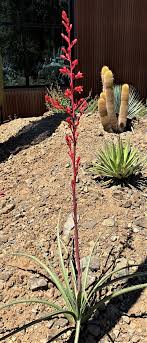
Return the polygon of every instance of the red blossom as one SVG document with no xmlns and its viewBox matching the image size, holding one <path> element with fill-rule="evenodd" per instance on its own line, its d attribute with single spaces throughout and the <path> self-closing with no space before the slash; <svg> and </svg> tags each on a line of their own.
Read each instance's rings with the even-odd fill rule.
<svg viewBox="0 0 147 343">
<path fill-rule="evenodd" d="M 65 66 L 64 67 L 59 69 L 59 70 L 62 74 L 69 75 L 70 74 L 70 70 Z"/>
<path fill-rule="evenodd" d="M 79 71 L 75 76 L 75 79 L 79 79 L 85 77 L 82 75 L 84 74 Z"/>
<path fill-rule="evenodd" d="M 71 94 L 71 90 L 70 89 L 66 89 L 64 93 L 65 97 L 66 97 L 70 98 L 72 93 Z"/>
<path fill-rule="evenodd" d="M 83 92 L 83 86 L 76 86 L 74 89 L 74 91 L 79 93 Z"/>
</svg>

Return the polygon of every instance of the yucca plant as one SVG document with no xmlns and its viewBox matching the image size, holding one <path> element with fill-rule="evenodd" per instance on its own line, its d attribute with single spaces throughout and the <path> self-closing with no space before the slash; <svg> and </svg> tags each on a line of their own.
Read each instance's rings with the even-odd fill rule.
<svg viewBox="0 0 147 343">
<path fill-rule="evenodd" d="M 141 157 L 139 152 L 136 148 L 132 147 L 131 147 L 130 143 L 126 142 L 124 142 L 119 138 L 117 143 L 115 144 L 112 142 L 105 143 L 104 147 L 98 153 L 96 161 L 93 164 L 90 169 L 92 173 L 98 176 L 112 178 L 112 179 L 125 180 L 129 178 L 129 177 L 140 173 L 145 166 L 146 162 L 146 160 L 142 157 Z"/>
<path fill-rule="evenodd" d="M 129 85 L 129 91 L 128 110 L 128 118 L 132 119 L 144 116 L 146 112 L 146 108 L 143 102 L 140 98 L 140 96 L 137 90 L 133 86 Z M 120 106 L 121 100 L 122 85 L 114 85 L 114 94 L 115 112 L 118 113 L 119 113 Z"/>
<path fill-rule="evenodd" d="M 74 229 L 73 241 L 74 249 L 74 258 L 69 259 L 68 263 L 69 267 L 68 270 L 63 257 L 63 253 L 68 253 L 67 248 L 61 240 L 59 232 L 59 220 L 57 228 L 57 239 L 59 260 L 61 268 L 61 273 L 59 276 L 49 263 L 46 263 L 35 256 L 20 252 L 13 254 L 13 255 L 26 257 L 35 262 L 48 276 L 58 290 L 60 295 L 60 303 L 53 301 L 49 301 L 45 299 L 20 299 L 9 302 L 11 303 L 3 304 L 0 308 L 1 310 L 17 304 L 32 304 L 36 303 L 45 305 L 53 310 L 45 316 L 30 323 L 23 325 L 22 330 L 32 325 L 37 322 L 38 323 L 44 320 L 50 320 L 59 316 L 64 315 L 69 321 L 71 325 L 69 329 L 74 332 L 74 343 L 79 343 L 80 332 L 84 324 L 93 316 L 95 312 L 100 306 L 117 297 L 126 293 L 145 288 L 147 284 L 143 283 L 138 285 L 127 287 L 113 291 L 111 288 L 109 294 L 102 295 L 101 291 L 113 283 L 116 283 L 130 278 L 144 276 L 143 272 L 130 273 L 126 276 L 120 276 L 116 273 L 126 268 L 123 268 L 112 270 L 102 275 L 98 275 L 96 281 L 92 284 L 88 286 L 88 276 L 91 259 L 95 245 L 93 247 L 88 258 L 87 265 L 84 271 L 82 273 L 79 246 L 77 214 L 77 205 L 76 184 L 80 161 L 80 157 L 76 155 L 77 149 L 77 143 L 78 135 L 77 128 L 79 124 L 80 118 L 87 106 L 85 99 L 76 100 L 75 93 L 81 93 L 84 87 L 80 86 L 75 86 L 75 80 L 83 78 L 83 74 L 79 70 L 76 74 L 74 70 L 78 63 L 78 59 L 72 60 L 71 50 L 78 40 L 76 38 L 71 42 L 70 32 L 72 27 L 66 13 L 63 10 L 62 15 L 62 22 L 65 27 L 67 35 L 62 34 L 63 39 L 65 39 L 68 44 L 68 48 L 62 50 L 64 54 L 60 57 L 69 61 L 69 66 L 65 67 L 60 70 L 63 74 L 69 75 L 70 79 L 70 88 L 66 90 L 64 94 L 70 101 L 70 105 L 65 108 L 59 101 L 49 97 L 45 99 L 48 101 L 58 109 L 64 109 L 68 114 L 67 122 L 71 133 L 66 135 L 66 140 L 69 150 L 69 154 L 72 164 L 72 178 L 71 182 L 72 194 Z M 50 342 L 53 341 L 62 334 L 66 330 L 64 330 L 51 339 Z M 16 333 L 16 330 L 9 335 Z M 133 266 L 129 266 L 130 270 Z M 113 278 L 115 274 L 117 275 Z"/>
<path fill-rule="evenodd" d="M 59 223 L 58 221 L 57 232 L 57 236 L 58 254 L 60 263 L 62 280 L 60 278 L 51 266 L 33 255 L 29 255 L 25 253 L 16 253 L 11 255 L 22 256 L 28 258 L 38 265 L 52 281 L 58 290 L 61 297 L 60 301 L 60 305 L 53 301 L 51 302 L 45 299 L 23 299 L 15 300 L 0 307 L 0 310 L 19 304 L 34 304 L 34 303 L 46 305 L 48 308 L 54 310 L 44 316 L 37 319 L 37 323 L 42 321 L 51 320 L 56 317 L 63 315 L 69 320 L 69 330 L 74 333 L 74 343 L 79 343 L 80 332 L 84 326 L 88 321 L 102 305 L 107 303 L 113 299 L 127 293 L 147 287 L 147 283 L 145 283 L 117 289 L 115 291 L 111 291 L 111 286 L 132 278 L 144 277 L 147 273 L 147 272 L 131 272 L 133 268 L 138 266 L 136 265 L 132 265 L 125 267 L 112 269 L 107 272 L 97 276 L 95 282 L 89 285 L 88 282 L 89 270 L 91 261 L 97 242 L 93 245 L 87 261 L 87 265 L 81 276 L 81 287 L 79 292 L 77 286 L 78 284 L 77 271 L 71 258 L 68 270 L 63 257 L 63 253 L 68 252 L 67 248 L 61 239 L 59 233 Z M 49 342 L 52 342 L 64 333 L 67 329 L 67 328 L 55 335 Z M 127 269 L 127 274 L 119 277 L 119 272 L 126 269 Z M 34 322 L 29 324 L 23 325 L 22 330 L 34 324 Z M 110 290 L 109 295 L 101 291 L 106 291 L 106 288 Z M 22 331 L 20 327 L 18 331 Z M 12 335 L 16 333 L 12 331 Z M 62 301 L 62 307 L 61 304 L 61 299 Z"/>
</svg>

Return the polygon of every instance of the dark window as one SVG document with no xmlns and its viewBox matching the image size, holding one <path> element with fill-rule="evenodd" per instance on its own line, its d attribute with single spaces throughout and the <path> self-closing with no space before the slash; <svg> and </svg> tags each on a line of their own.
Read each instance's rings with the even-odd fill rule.
<svg viewBox="0 0 147 343">
<path fill-rule="evenodd" d="M 62 83 L 61 76 L 59 72 L 59 67 L 63 62 L 60 58 L 60 49 L 63 43 L 61 39 L 62 24 L 61 23 L 61 13 L 62 9 L 68 10 L 70 1 L 66 0 L 1 0 L 0 5 L 0 43 L 1 53 L 3 61 L 4 81 L 5 86 L 15 86 L 48 85 L 53 83 L 57 80 Z"/>
</svg>

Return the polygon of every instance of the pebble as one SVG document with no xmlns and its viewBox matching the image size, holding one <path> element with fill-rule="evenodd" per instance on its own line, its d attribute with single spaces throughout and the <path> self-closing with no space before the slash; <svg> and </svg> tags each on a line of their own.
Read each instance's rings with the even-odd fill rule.
<svg viewBox="0 0 147 343">
<path fill-rule="evenodd" d="M 44 278 L 43 277 L 31 276 L 29 282 L 29 287 L 32 291 L 36 291 L 36 290 L 44 288 L 46 289 L 48 286 L 47 280 Z"/>
<path fill-rule="evenodd" d="M 4 235 L 0 235 L 0 244 L 3 244 L 7 242 L 8 240 L 8 236 Z"/>
<path fill-rule="evenodd" d="M 137 227 L 132 227 L 132 229 L 134 233 L 137 233 L 141 230 Z"/>
<path fill-rule="evenodd" d="M 69 235 L 71 230 L 74 228 L 74 224 L 73 215 L 71 212 L 68 216 L 66 221 L 64 225 L 63 232 L 64 235 L 67 236 Z M 78 215 L 78 219 L 79 221 L 79 217 Z"/>
<path fill-rule="evenodd" d="M 114 242 L 117 240 L 117 235 L 116 237 L 115 235 L 111 237 L 111 241 Z"/>
<path fill-rule="evenodd" d="M 94 229 L 97 223 L 97 221 L 95 220 L 90 220 L 82 224 L 83 229 Z"/>
<path fill-rule="evenodd" d="M 130 322 L 130 318 L 127 316 L 122 316 L 122 318 L 123 322 L 129 324 Z"/>
<path fill-rule="evenodd" d="M 115 220 L 111 218 L 106 218 L 108 219 L 104 219 L 104 221 L 102 223 L 103 227 L 104 226 L 112 227 L 115 226 Z"/>
<path fill-rule="evenodd" d="M 0 215 L 3 214 L 7 214 L 12 211 L 15 207 L 15 204 L 13 203 L 11 204 L 9 204 L 5 206 L 5 207 L 1 209 L 0 214 Z"/>
</svg>

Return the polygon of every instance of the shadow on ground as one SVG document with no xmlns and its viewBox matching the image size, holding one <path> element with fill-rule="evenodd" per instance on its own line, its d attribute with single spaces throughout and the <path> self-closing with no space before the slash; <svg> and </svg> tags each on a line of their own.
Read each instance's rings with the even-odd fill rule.
<svg viewBox="0 0 147 343">
<path fill-rule="evenodd" d="M 66 119 L 66 114 L 64 113 L 54 113 L 56 114 L 49 116 L 51 117 L 44 117 L 37 121 L 33 122 L 32 122 L 19 131 L 16 135 L 17 136 L 12 136 L 6 141 L 2 143 L 0 143 L 0 162 L 3 162 L 8 159 L 11 154 L 16 154 L 20 151 L 24 149 L 26 149 L 30 147 L 30 145 L 34 145 L 39 143 L 46 139 L 46 138 L 51 136 L 55 131 L 58 126 L 60 125 L 61 121 Z"/>
</svg>

